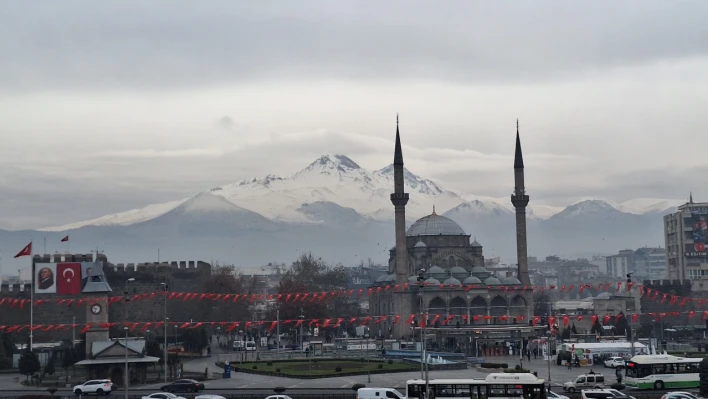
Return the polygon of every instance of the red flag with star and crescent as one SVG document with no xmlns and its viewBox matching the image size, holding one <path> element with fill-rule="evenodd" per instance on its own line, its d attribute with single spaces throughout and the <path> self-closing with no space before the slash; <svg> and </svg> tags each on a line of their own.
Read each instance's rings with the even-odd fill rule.
<svg viewBox="0 0 708 399">
<path fill-rule="evenodd" d="M 57 295 L 76 295 L 81 293 L 81 263 L 59 263 L 57 266 L 57 276 L 56 280 L 57 284 L 57 289 L 56 291 Z"/>
<path fill-rule="evenodd" d="M 32 242 L 31 242 L 26 246 L 18 253 L 13 257 L 16 258 L 24 256 L 31 256 L 32 250 Z"/>
</svg>

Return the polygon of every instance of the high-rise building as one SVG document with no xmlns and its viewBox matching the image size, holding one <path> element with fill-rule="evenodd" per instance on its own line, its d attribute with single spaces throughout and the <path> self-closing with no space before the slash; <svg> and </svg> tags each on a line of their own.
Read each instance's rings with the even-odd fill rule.
<svg viewBox="0 0 708 399">
<path fill-rule="evenodd" d="M 708 290 L 708 284 L 703 288 L 703 282 L 708 282 L 708 253 L 705 248 L 708 243 L 708 203 L 695 203 L 691 194 L 687 203 L 678 207 L 677 211 L 664 217 L 664 233 L 667 255 L 668 279 L 681 281 L 690 280 L 697 281 L 693 284 L 695 290 Z"/>
</svg>

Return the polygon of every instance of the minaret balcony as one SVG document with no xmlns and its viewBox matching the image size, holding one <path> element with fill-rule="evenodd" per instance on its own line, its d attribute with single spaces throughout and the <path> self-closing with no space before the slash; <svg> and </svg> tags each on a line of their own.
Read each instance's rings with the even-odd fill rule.
<svg viewBox="0 0 708 399">
<path fill-rule="evenodd" d="M 518 195 L 516 194 L 512 194 L 511 197 L 511 201 L 514 207 L 518 208 L 519 207 L 525 207 L 528 205 L 530 198 L 528 195 L 522 194 Z"/>
<path fill-rule="evenodd" d="M 391 201 L 395 207 L 400 205 L 405 206 L 409 200 L 409 194 L 407 193 L 391 193 L 390 196 Z"/>
</svg>

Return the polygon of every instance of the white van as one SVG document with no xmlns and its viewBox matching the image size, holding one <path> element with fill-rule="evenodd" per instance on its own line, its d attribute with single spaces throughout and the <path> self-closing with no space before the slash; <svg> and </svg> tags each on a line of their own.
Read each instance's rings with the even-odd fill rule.
<svg viewBox="0 0 708 399">
<path fill-rule="evenodd" d="M 578 390 L 590 388 L 604 388 L 605 382 L 604 375 L 600 374 L 584 374 L 578 376 L 572 381 L 567 382 L 563 384 L 563 390 L 569 392 L 574 392 Z"/>
<path fill-rule="evenodd" d="M 257 349 L 255 341 L 247 341 L 245 344 L 245 350 L 248 351 L 256 351 Z"/>
<path fill-rule="evenodd" d="M 233 350 L 236 351 L 243 351 L 244 349 L 244 344 L 243 342 L 239 340 L 235 340 L 233 343 Z"/>
<path fill-rule="evenodd" d="M 404 399 L 404 395 L 403 395 L 394 389 L 390 388 L 360 388 L 357 392 L 357 399 L 385 399 L 383 398 L 392 399 Z"/>
</svg>

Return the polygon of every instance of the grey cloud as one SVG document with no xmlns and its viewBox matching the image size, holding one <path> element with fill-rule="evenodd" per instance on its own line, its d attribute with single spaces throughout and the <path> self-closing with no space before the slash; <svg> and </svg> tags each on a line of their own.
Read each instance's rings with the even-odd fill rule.
<svg viewBox="0 0 708 399">
<path fill-rule="evenodd" d="M 417 78 L 482 83 L 560 79 L 594 70 L 708 54 L 708 30 L 703 17 L 708 14 L 708 2 L 685 1 L 667 8 L 665 1 L 621 2 L 499 1 L 489 2 L 449 1 L 443 5 L 422 1 L 357 2 L 353 1 L 251 2 L 216 1 L 195 3 L 172 0 L 146 3 L 137 1 L 107 2 L 64 1 L 60 3 L 23 1 L 5 3 L 0 18 L 0 48 L 5 56 L 0 60 L 0 87 L 17 90 L 134 88 L 174 88 L 259 80 L 316 78 L 375 79 Z"/>
</svg>

